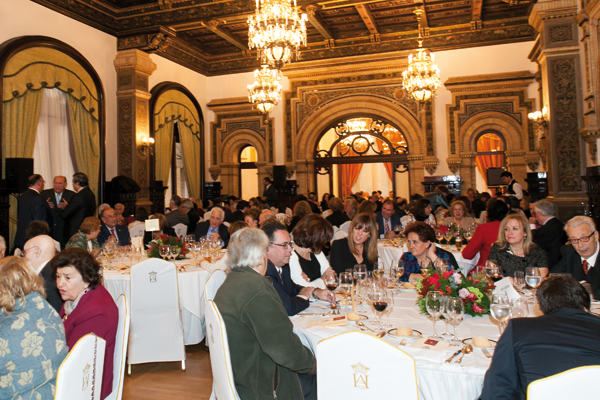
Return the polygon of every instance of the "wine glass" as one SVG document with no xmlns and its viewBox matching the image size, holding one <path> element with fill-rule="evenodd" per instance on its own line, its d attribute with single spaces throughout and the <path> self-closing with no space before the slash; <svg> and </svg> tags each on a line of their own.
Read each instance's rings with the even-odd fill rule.
<svg viewBox="0 0 600 400">
<path fill-rule="evenodd" d="M 182 249 L 178 246 L 170 246 L 170 256 L 173 261 L 174 261 L 179 257 L 181 250 Z"/>
<path fill-rule="evenodd" d="M 348 272 L 344 272 L 340 273 L 339 281 L 340 285 L 339 285 L 342 292 L 345 296 L 347 304 L 349 304 L 348 301 L 348 297 L 351 293 L 353 282 L 353 280 L 352 273 Z"/>
<path fill-rule="evenodd" d="M 471 242 L 469 241 L 473 238 L 474 232 L 472 228 L 468 228 L 465 232 L 464 234 L 464 238 L 468 241 Z"/>
<path fill-rule="evenodd" d="M 437 334 L 436 327 L 436 323 L 437 319 L 441 314 L 443 310 L 443 298 L 444 296 L 440 293 L 435 291 L 431 291 L 427 293 L 426 304 L 426 308 L 428 313 L 432 316 L 433 320 L 433 335 L 428 338 L 438 340 L 444 339 Z"/>
<path fill-rule="evenodd" d="M 389 280 L 394 288 L 394 291 L 397 291 L 399 278 L 400 277 L 398 273 L 398 267 L 393 261 L 392 263 L 389 272 Z"/>
<path fill-rule="evenodd" d="M 442 316 L 444 317 L 445 327 L 446 331 L 440 335 L 443 336 L 452 336 L 452 335 L 448 330 L 448 324 L 451 319 L 451 315 L 448 312 L 447 301 L 452 298 L 449 296 L 444 296 L 443 299 L 443 307 Z"/>
<path fill-rule="evenodd" d="M 331 273 L 327 275 L 325 279 L 325 284 L 328 290 L 334 291 L 337 288 L 339 284 L 337 275 L 335 273 Z"/>
<path fill-rule="evenodd" d="M 114 253 L 115 249 L 113 244 L 107 241 L 108 242 L 105 242 L 102 248 L 103 253 L 106 258 L 107 258 L 109 263 L 110 263 L 112 258 L 114 255 Z"/>
<path fill-rule="evenodd" d="M 444 239 L 446 240 L 446 244 L 450 245 L 450 240 L 452 239 L 453 235 L 449 227 L 448 227 L 447 231 L 444 234 Z"/>
<path fill-rule="evenodd" d="M 372 275 L 376 280 L 380 281 L 384 274 L 385 273 L 383 264 L 381 263 L 374 262 L 373 264 L 373 268 Z"/>
<path fill-rule="evenodd" d="M 395 226 L 394 224 L 394 229 L 393 229 L 396 236 L 399 236 L 402 231 L 402 225 L 400 224 L 396 224 Z"/>
<path fill-rule="evenodd" d="M 369 292 L 369 296 L 372 302 L 373 307 L 377 313 L 376 316 L 378 317 L 374 323 L 378 324 L 378 328 L 379 330 L 383 329 L 382 324 L 381 317 L 381 313 L 386 310 L 387 306 L 388 306 L 387 297 L 385 290 L 380 287 L 373 287 L 371 291 Z"/>
<path fill-rule="evenodd" d="M 525 281 L 525 273 L 522 271 L 515 271 L 514 276 L 513 283 L 518 292 L 521 293 L 526 284 Z"/>
<path fill-rule="evenodd" d="M 446 301 L 446 314 L 450 316 L 454 330 L 453 340 L 449 343 L 457 345 L 461 345 L 462 343 L 458 338 L 456 334 L 456 328 L 462 321 L 465 313 L 464 306 L 464 301 L 459 297 L 448 297 Z"/>
<path fill-rule="evenodd" d="M 353 276 L 356 281 L 357 281 L 357 285 L 360 285 L 367 277 L 367 268 L 365 264 L 356 264 L 354 267 L 353 272 Z"/>
<path fill-rule="evenodd" d="M 382 326 L 388 328 L 393 328 L 394 326 L 390 321 L 390 315 L 392 312 L 394 307 L 394 303 L 393 294 L 389 291 L 386 292 L 386 297 L 387 307 L 385 311 L 385 312 L 387 316 L 387 323 Z"/>
<path fill-rule="evenodd" d="M 507 295 L 492 295 L 491 302 L 491 314 L 493 318 L 499 321 L 501 333 L 503 333 L 505 328 L 506 321 L 509 319 L 511 312 L 510 304 Z"/>
<path fill-rule="evenodd" d="M 442 257 L 437 257 L 439 258 L 435 261 L 434 266 L 437 271 L 442 274 L 447 273 L 450 268 L 450 267 L 448 262 L 449 261 Z"/>
<path fill-rule="evenodd" d="M 486 261 L 486 269 L 485 269 L 487 277 L 494 282 L 496 282 L 503 278 L 502 275 L 501 270 L 497 263 L 494 261 L 487 260 L 489 261 Z"/>
<path fill-rule="evenodd" d="M 436 238 L 439 244 L 440 242 L 441 244 L 441 241 L 444 237 L 444 233 L 442 232 L 438 229 L 437 231 L 436 229 Z"/>
<path fill-rule="evenodd" d="M 528 315 L 528 308 L 526 299 L 522 298 L 517 298 L 519 299 L 514 299 L 511 303 L 511 318 L 516 318 L 527 317 Z"/>
<path fill-rule="evenodd" d="M 533 299 L 533 304 L 536 305 L 538 304 L 536 296 L 537 288 L 541 282 L 541 276 L 539 268 L 535 267 L 527 267 L 525 273 L 525 278 L 528 285 L 534 288 Z"/>
<path fill-rule="evenodd" d="M 161 245 L 159 249 L 159 254 L 165 261 L 168 256 L 169 258 L 170 252 L 170 246 L 166 245 Z"/>
</svg>

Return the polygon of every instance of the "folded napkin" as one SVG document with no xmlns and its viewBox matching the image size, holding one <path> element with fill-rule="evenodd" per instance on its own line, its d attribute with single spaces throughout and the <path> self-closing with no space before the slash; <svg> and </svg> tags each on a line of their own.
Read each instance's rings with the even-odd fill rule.
<svg viewBox="0 0 600 400">
<path fill-rule="evenodd" d="M 453 347 L 448 350 L 438 351 L 407 346 L 399 346 L 398 348 L 402 350 L 413 357 L 417 361 L 429 361 L 435 363 L 442 363 L 452 354 L 452 350 L 456 351 L 459 347 Z"/>
</svg>

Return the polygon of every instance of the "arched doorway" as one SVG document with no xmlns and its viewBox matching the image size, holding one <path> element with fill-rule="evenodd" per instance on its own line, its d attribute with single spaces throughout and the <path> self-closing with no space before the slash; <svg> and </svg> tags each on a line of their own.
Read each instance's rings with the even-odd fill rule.
<svg viewBox="0 0 600 400">
<path fill-rule="evenodd" d="M 256 163 L 258 159 L 256 148 L 252 146 L 246 146 L 241 149 L 239 156 L 239 164 L 240 172 L 239 191 L 241 199 L 248 199 L 259 196 L 258 177 L 258 169 Z"/>
<path fill-rule="evenodd" d="M 341 120 L 333 124 L 321 134 L 316 146 L 314 155 L 315 163 L 315 186 L 319 193 L 329 192 L 339 197 L 344 197 L 357 191 L 367 191 L 380 190 L 384 193 L 392 191 L 397 195 L 401 193 L 409 193 L 410 184 L 407 172 L 409 164 L 408 156 L 409 151 L 406 139 L 402 131 L 390 123 L 378 118 L 367 116 L 358 116 Z"/>
<path fill-rule="evenodd" d="M 492 130 L 486 130 L 479 134 L 476 140 L 476 149 L 477 155 L 475 159 L 476 167 L 476 186 L 479 191 L 488 191 L 487 170 L 490 168 L 502 168 L 506 166 L 505 156 L 506 144 L 504 138 L 499 132 Z"/>
</svg>

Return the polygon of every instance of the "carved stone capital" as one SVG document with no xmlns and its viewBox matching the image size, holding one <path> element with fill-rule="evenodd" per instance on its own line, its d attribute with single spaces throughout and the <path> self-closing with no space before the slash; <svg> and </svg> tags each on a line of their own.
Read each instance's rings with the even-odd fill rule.
<svg viewBox="0 0 600 400">
<path fill-rule="evenodd" d="M 306 9 L 308 15 L 313 16 L 315 15 L 319 7 L 316 5 L 308 5 Z"/>
<path fill-rule="evenodd" d="M 426 157 L 423 161 L 423 165 L 426 171 L 431 175 L 433 175 L 439 164 L 439 160 L 435 157 Z"/>
<path fill-rule="evenodd" d="M 462 164 L 462 162 L 460 158 L 448 158 L 447 160 L 447 164 L 450 170 L 453 174 L 456 174 L 459 170 Z"/>
<path fill-rule="evenodd" d="M 117 55 L 113 63 L 117 72 L 132 71 L 150 76 L 157 68 L 157 65 L 152 61 L 149 54 L 143 51 L 136 49 L 132 49 L 128 50 L 122 50 L 117 52 Z"/>
<path fill-rule="evenodd" d="M 214 166 L 214 165 L 209 168 L 209 172 L 211 177 L 215 182 L 219 177 L 221 173 L 221 167 L 219 166 Z"/>
<path fill-rule="evenodd" d="M 527 165 L 531 171 L 536 172 L 539 167 L 540 156 L 541 155 L 538 154 L 534 155 L 530 155 L 525 157 L 525 161 Z"/>
</svg>

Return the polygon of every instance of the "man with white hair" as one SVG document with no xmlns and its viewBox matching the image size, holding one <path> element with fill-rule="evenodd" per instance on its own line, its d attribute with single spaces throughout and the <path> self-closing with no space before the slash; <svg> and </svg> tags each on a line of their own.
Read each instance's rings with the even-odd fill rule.
<svg viewBox="0 0 600 400">
<path fill-rule="evenodd" d="M 229 233 L 227 227 L 223 225 L 223 223 L 225 216 L 224 210 L 218 207 L 213 207 L 210 213 L 210 219 L 201 223 L 197 225 L 195 232 L 195 237 L 198 238 L 205 236 L 211 238 L 220 238 L 224 243 L 223 249 L 227 247 L 229 240 Z"/>
<path fill-rule="evenodd" d="M 54 257 L 56 252 L 55 247 L 55 243 L 51 236 L 44 235 L 34 237 L 26 242 L 22 254 L 32 265 L 36 272 L 44 281 L 46 292 L 47 302 L 58 312 L 60 312 L 63 302 L 56 285 L 56 281 L 52 273 L 52 269 L 48 263 Z"/>
<path fill-rule="evenodd" d="M 598 242 L 599 236 L 594 222 L 592 218 L 584 216 L 576 216 L 567 222 L 565 228 L 569 241 L 572 243 L 561 248 L 562 259 L 549 271 L 552 273 L 569 273 L 574 278 L 581 282 L 584 281 L 590 284 L 594 298 L 600 299 L 600 263 L 598 258 L 599 248 Z"/>
<path fill-rule="evenodd" d="M 267 220 L 276 218 L 275 212 L 274 214 L 273 211 L 267 209 L 262 211 L 259 217 L 259 226 L 263 224 L 263 222 L 267 221 Z"/>
<path fill-rule="evenodd" d="M 567 241 L 567 236 L 564 230 L 564 224 L 555 217 L 555 206 L 551 201 L 544 199 L 533 204 L 533 214 L 539 225 L 539 228 L 532 230 L 532 241 L 546 252 L 548 263 L 550 269 L 560 261 L 561 257 L 560 249 Z"/>
</svg>

